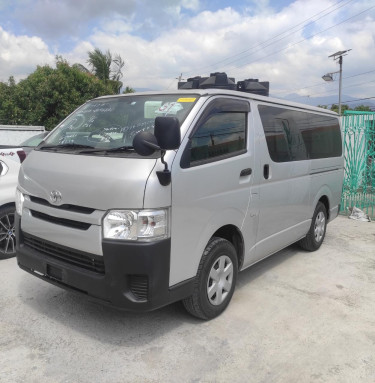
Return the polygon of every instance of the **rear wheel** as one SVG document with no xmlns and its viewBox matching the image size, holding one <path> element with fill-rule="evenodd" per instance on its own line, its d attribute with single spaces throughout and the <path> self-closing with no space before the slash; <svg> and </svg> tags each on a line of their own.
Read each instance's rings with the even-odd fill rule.
<svg viewBox="0 0 375 383">
<path fill-rule="evenodd" d="M 314 251 L 318 249 L 321 245 L 324 239 L 326 231 L 327 219 L 327 212 L 325 207 L 323 203 L 318 202 L 313 216 L 311 225 L 308 233 L 307 233 L 306 237 L 302 239 L 299 243 L 302 248 L 308 251 Z"/>
<path fill-rule="evenodd" d="M 221 314 L 227 307 L 232 297 L 235 287 L 238 271 L 238 264 L 236 251 L 232 244 L 228 241 L 222 238 L 213 237 L 206 247 L 201 260 L 196 278 L 193 295 L 183 300 L 183 303 L 187 311 L 194 316 L 203 319 L 211 319 Z"/>
<path fill-rule="evenodd" d="M 11 206 L 9 207 L 0 208 L 0 259 L 4 259 L 9 258 L 15 256 L 16 252 L 15 222 L 15 207 Z"/>
</svg>

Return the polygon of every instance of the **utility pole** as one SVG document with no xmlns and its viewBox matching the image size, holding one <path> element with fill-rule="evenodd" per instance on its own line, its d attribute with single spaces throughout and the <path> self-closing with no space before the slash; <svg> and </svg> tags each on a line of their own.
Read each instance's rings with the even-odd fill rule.
<svg viewBox="0 0 375 383">
<path fill-rule="evenodd" d="M 176 77 L 177 80 L 178 78 L 178 82 L 181 82 L 183 80 L 182 77 L 182 72 L 177 79 Z"/>
<path fill-rule="evenodd" d="M 333 81 L 333 79 L 332 75 L 336 73 L 339 73 L 339 102 L 338 106 L 339 110 L 338 109 L 338 114 L 341 115 L 341 106 L 342 86 L 342 74 L 343 56 L 348 54 L 346 53 L 352 50 L 350 49 L 343 51 L 339 51 L 327 57 L 332 58 L 336 61 L 337 59 L 340 67 L 339 71 L 328 73 L 326 75 L 322 76 L 323 80 L 328 81 Z"/>
</svg>

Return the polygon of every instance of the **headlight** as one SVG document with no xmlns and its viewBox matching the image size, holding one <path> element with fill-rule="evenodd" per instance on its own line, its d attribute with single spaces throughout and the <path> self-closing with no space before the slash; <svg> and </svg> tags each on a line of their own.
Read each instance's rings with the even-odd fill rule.
<svg viewBox="0 0 375 383">
<path fill-rule="evenodd" d="M 19 215 L 22 216 L 22 212 L 24 200 L 24 196 L 20 190 L 18 189 L 16 189 L 16 210 Z"/>
<path fill-rule="evenodd" d="M 2 161 L 0 161 L 0 176 L 4 176 L 8 171 L 8 166 Z"/>
<path fill-rule="evenodd" d="M 110 210 L 104 218 L 103 225 L 103 234 L 104 238 L 114 239 L 133 240 L 147 241 L 150 240 L 166 238 L 168 235 L 168 217 L 167 210 L 143 210 L 139 211 L 121 210 Z"/>
</svg>

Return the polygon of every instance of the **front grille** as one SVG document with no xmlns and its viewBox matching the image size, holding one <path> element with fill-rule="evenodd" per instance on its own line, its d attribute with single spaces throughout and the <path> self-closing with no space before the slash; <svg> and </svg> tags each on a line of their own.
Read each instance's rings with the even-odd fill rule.
<svg viewBox="0 0 375 383">
<path fill-rule="evenodd" d="M 138 301 L 147 301 L 148 297 L 148 277 L 145 275 L 129 275 L 129 286 L 130 290 Z"/>
<path fill-rule="evenodd" d="M 34 203 L 58 209 L 67 210 L 79 213 L 86 214 L 90 214 L 92 213 L 96 210 L 91 208 L 76 205 L 66 204 L 60 205 L 58 206 L 50 204 L 47 200 L 38 197 L 32 196 L 30 196 L 30 200 Z"/>
<path fill-rule="evenodd" d="M 27 234 L 23 232 L 23 240 L 24 246 L 32 249 L 44 255 L 71 265 L 100 274 L 105 274 L 105 269 L 103 257 L 101 257 L 64 247 Z"/>
<path fill-rule="evenodd" d="M 51 223 L 60 225 L 76 229 L 83 230 L 88 230 L 92 224 L 72 220 L 68 219 L 51 216 L 34 210 L 30 210 L 32 216 L 34 217 Z"/>
</svg>

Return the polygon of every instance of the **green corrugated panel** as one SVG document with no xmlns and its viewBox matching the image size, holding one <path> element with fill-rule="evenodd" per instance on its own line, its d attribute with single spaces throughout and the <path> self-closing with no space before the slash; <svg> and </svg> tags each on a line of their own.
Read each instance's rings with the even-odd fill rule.
<svg viewBox="0 0 375 383">
<path fill-rule="evenodd" d="M 374 112 L 361 111 L 357 111 L 345 110 L 344 112 L 344 116 L 351 115 L 374 115 Z"/>
<path fill-rule="evenodd" d="M 366 212 L 370 217 L 375 218 L 375 113 L 371 112 L 363 112 L 345 111 L 343 119 L 344 152 L 345 160 L 345 168 L 343 190 L 341 205 L 342 213 L 347 213 L 347 208 L 355 206 Z"/>
</svg>

